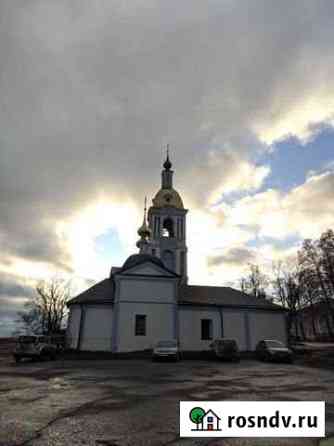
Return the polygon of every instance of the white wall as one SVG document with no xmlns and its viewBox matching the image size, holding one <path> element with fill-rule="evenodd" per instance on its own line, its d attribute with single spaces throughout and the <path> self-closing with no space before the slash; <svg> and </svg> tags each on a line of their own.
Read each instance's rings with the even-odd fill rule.
<svg viewBox="0 0 334 446">
<path fill-rule="evenodd" d="M 194 307 L 187 307 L 179 306 L 179 337 L 181 349 L 187 351 L 201 351 L 208 350 L 211 340 L 201 340 L 201 319 L 212 319 L 213 327 L 213 339 L 221 336 L 221 323 L 219 311 L 218 309 L 201 309 Z"/>
<path fill-rule="evenodd" d="M 79 333 L 80 323 L 81 314 L 81 310 L 80 306 L 76 305 L 72 305 L 70 308 L 70 312 L 69 317 L 67 331 L 66 335 L 67 337 L 67 346 L 72 349 L 76 349 L 77 347 Z"/>
<path fill-rule="evenodd" d="M 157 341 L 162 340 L 169 340 L 174 339 L 174 304 L 147 303 L 131 302 L 130 303 L 120 302 L 118 309 L 118 346 L 117 351 L 121 352 L 138 351 L 152 348 Z M 141 315 L 146 315 L 146 336 L 135 336 L 135 318 L 136 314 Z"/>
<path fill-rule="evenodd" d="M 145 278 L 145 280 L 127 279 L 122 278 L 120 281 L 120 290 L 119 301 L 141 301 L 148 302 L 146 301 L 161 302 L 175 302 L 175 294 L 174 281 L 168 280 L 150 280 L 149 278 Z"/>
<path fill-rule="evenodd" d="M 236 339 L 237 340 L 240 351 L 243 351 L 247 349 L 246 337 L 245 322 L 245 311 L 234 311 L 223 309 L 223 317 L 224 333 L 224 337 Z"/>
<path fill-rule="evenodd" d="M 259 340 L 266 339 L 274 339 L 282 341 L 283 343 L 287 343 L 286 333 L 285 314 L 280 312 L 275 313 L 271 312 L 256 312 L 252 311 L 254 312 L 249 312 L 249 322 L 250 336 L 251 350 L 254 350 Z"/>
<path fill-rule="evenodd" d="M 179 330 L 181 349 L 189 351 L 200 351 L 209 349 L 210 341 L 201 340 L 201 319 L 212 319 L 213 323 L 213 338 L 221 338 L 221 323 L 219 309 L 201 309 L 194 307 L 187 307 L 179 306 Z M 250 350 L 254 350 L 258 341 L 262 339 L 277 339 L 286 343 L 285 315 L 279 312 L 248 311 L 249 343 Z M 224 333 L 224 337 L 237 339 L 240 351 L 247 351 L 247 337 L 245 317 L 247 312 L 240 310 L 231 310 L 222 308 Z"/>
<path fill-rule="evenodd" d="M 111 351 L 112 320 L 112 306 L 103 305 L 103 306 L 87 306 L 85 308 L 85 313 L 82 332 L 81 344 L 80 349 L 87 351 Z"/>
</svg>

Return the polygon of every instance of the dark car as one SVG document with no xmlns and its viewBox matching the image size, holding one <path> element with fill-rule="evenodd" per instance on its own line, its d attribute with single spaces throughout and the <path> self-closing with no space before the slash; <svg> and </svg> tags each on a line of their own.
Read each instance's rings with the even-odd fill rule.
<svg viewBox="0 0 334 446">
<path fill-rule="evenodd" d="M 19 336 L 16 343 L 15 349 L 13 353 L 14 358 L 17 363 L 22 359 L 26 358 L 46 360 L 47 359 L 55 359 L 57 354 L 57 346 L 52 343 L 52 338 L 48 336 Z"/>
<path fill-rule="evenodd" d="M 256 354 L 257 358 L 264 361 L 292 362 L 293 360 L 293 352 L 281 342 L 276 340 L 262 340 L 257 344 L 256 349 Z"/>
<path fill-rule="evenodd" d="M 240 354 L 238 345 L 235 339 L 220 338 L 214 340 L 210 345 L 211 352 L 214 357 L 223 360 L 236 361 L 240 361 Z"/>
</svg>

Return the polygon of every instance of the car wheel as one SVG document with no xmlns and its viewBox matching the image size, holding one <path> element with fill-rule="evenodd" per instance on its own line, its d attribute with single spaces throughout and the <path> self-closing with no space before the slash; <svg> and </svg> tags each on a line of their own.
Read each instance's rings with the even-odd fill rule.
<svg viewBox="0 0 334 446">
<path fill-rule="evenodd" d="M 45 350 L 41 352 L 40 354 L 40 358 L 43 362 L 44 361 L 50 360 L 50 353 L 47 351 Z"/>
</svg>

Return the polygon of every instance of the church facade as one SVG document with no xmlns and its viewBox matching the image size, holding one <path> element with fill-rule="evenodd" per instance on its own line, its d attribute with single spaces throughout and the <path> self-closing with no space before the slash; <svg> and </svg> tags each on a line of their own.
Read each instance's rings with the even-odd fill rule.
<svg viewBox="0 0 334 446">
<path fill-rule="evenodd" d="M 276 339 L 286 342 L 287 338 L 285 312 L 281 307 L 264 299 L 256 298 L 229 287 L 188 285 L 187 264 L 186 219 L 188 210 L 184 208 L 182 198 L 173 186 L 173 175 L 172 166 L 168 154 L 163 166 L 161 181 L 161 187 L 153 199 L 147 214 L 145 205 L 143 224 L 138 231 L 139 239 L 137 243 L 139 253 L 130 256 L 121 267 L 112 267 L 109 277 L 91 287 L 68 302 L 69 316 L 67 331 L 68 346 L 73 349 L 87 351 L 110 351 L 115 353 L 140 351 L 150 349 L 160 340 L 178 340 L 182 351 L 207 351 L 213 339 L 224 337 L 236 339 L 241 351 L 252 351 L 260 339 Z"/>
</svg>

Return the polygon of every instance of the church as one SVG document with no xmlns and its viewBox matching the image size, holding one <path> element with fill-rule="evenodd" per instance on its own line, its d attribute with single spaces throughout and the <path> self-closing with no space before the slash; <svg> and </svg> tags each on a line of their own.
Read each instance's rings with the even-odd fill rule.
<svg viewBox="0 0 334 446">
<path fill-rule="evenodd" d="M 188 285 L 187 260 L 186 222 L 188 210 L 184 206 L 181 196 L 173 187 L 173 174 L 172 165 L 167 152 L 161 176 L 161 186 L 147 212 L 145 206 L 143 223 L 138 230 L 139 239 L 137 243 L 139 253 L 132 255 L 119 267 L 112 267 L 109 276 L 72 299 L 68 302 L 69 314 L 67 333 L 68 344 L 71 349 L 86 351 L 136 352 L 150 349 L 160 340 L 178 340 L 181 351 L 207 351 L 213 339 L 223 337 L 236 339 L 241 351 L 253 351 L 258 341 L 262 339 L 276 339 L 286 343 L 287 339 L 285 310 L 263 298 L 256 298 L 231 287 Z"/>
</svg>

